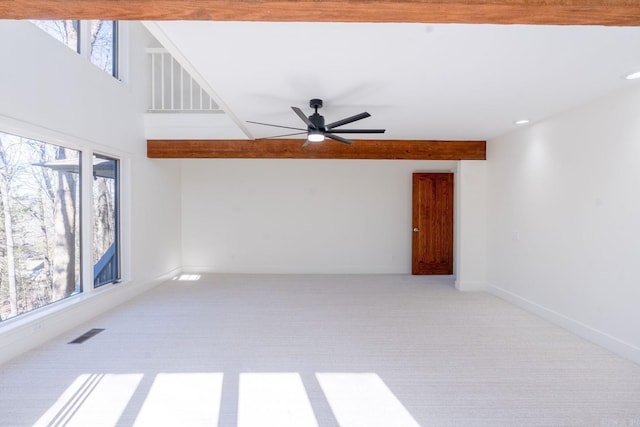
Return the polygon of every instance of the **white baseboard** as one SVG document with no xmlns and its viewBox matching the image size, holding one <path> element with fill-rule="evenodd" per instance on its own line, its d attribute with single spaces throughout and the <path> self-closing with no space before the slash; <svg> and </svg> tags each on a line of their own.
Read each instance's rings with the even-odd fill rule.
<svg viewBox="0 0 640 427">
<path fill-rule="evenodd" d="M 488 284 L 486 290 L 490 293 L 523 309 L 539 316 L 577 335 L 603 347 L 610 351 L 634 362 L 640 365 L 640 348 L 596 329 L 590 326 L 552 310 L 504 289 Z"/>
<path fill-rule="evenodd" d="M 182 268 L 184 273 L 203 274 L 245 274 L 288 275 L 401 275 L 412 274 L 405 267 L 389 266 L 382 265 L 375 268 L 368 266 L 361 266 L 355 265 L 351 266 L 329 267 L 314 269 L 309 269 L 308 267 L 300 268 L 293 266 L 246 265 L 238 266 L 217 266 L 213 267 L 209 266 L 186 265 Z"/>
<path fill-rule="evenodd" d="M 97 289 L 89 294 L 80 294 L 23 315 L 3 321 L 0 325 L 0 365 L 80 325 L 128 300 L 150 289 L 180 273 L 180 269 L 175 269 L 152 280 L 138 284 L 133 281 L 124 282 Z"/>
<path fill-rule="evenodd" d="M 470 282 L 458 281 L 456 278 L 455 283 L 455 287 L 460 291 L 486 291 L 487 287 L 486 283 L 482 282 Z"/>
</svg>

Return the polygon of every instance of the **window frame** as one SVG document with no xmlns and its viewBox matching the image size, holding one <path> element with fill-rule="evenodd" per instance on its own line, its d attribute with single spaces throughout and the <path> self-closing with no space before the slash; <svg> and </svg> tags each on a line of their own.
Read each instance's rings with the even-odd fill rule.
<svg viewBox="0 0 640 427">
<path fill-rule="evenodd" d="M 100 153 L 95 151 L 91 153 L 92 163 L 92 177 L 93 175 L 93 160 L 97 158 L 115 162 L 114 175 L 114 188 L 115 192 L 114 197 L 114 235 L 115 253 L 114 257 L 115 269 L 115 278 L 99 284 L 95 284 L 95 279 L 91 280 L 93 290 L 114 283 L 118 283 L 122 280 L 121 243 L 121 217 L 122 213 L 120 208 L 121 202 L 121 179 L 120 175 L 121 163 L 121 159 L 115 156 Z M 93 239 L 95 232 L 93 228 L 95 213 L 96 212 L 92 212 L 90 226 L 92 228 L 91 233 L 92 242 L 91 247 L 91 252 L 93 252 Z M 92 187 L 91 198 L 92 211 L 94 206 L 94 200 L 95 194 Z M 91 254 L 91 269 L 92 273 L 95 263 Z"/>
<path fill-rule="evenodd" d="M 130 282 L 130 228 L 127 221 L 130 217 L 129 204 L 125 202 L 130 199 L 129 180 L 130 160 L 127 154 L 116 149 L 105 151 L 95 149 L 95 144 L 84 139 L 0 115 L 0 131 L 17 136 L 67 148 L 78 151 L 80 164 L 79 195 L 79 230 L 80 248 L 79 263 L 80 271 L 78 280 L 80 291 L 72 294 L 67 297 L 7 319 L 0 320 L 0 337 L 4 331 L 41 321 L 49 316 L 59 312 L 65 312 L 73 306 L 93 296 L 116 290 L 119 286 Z M 93 281 L 92 243 L 93 235 L 92 180 L 93 168 L 86 165 L 92 165 L 94 154 L 117 160 L 119 181 L 117 196 L 118 222 L 118 273 L 119 279 L 98 287 L 90 285 Z"/>
</svg>

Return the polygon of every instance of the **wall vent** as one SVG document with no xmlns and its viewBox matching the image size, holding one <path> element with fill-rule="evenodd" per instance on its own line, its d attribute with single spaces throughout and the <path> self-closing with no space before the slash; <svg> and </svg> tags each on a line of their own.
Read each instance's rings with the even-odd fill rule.
<svg viewBox="0 0 640 427">
<path fill-rule="evenodd" d="M 93 328 L 75 339 L 69 342 L 68 344 L 80 344 L 96 335 L 101 332 L 105 330 L 106 329 L 97 328 Z"/>
</svg>

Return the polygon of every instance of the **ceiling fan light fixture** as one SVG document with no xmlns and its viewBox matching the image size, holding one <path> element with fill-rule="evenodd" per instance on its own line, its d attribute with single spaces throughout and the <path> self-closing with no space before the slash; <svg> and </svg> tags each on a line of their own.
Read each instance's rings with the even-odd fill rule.
<svg viewBox="0 0 640 427">
<path fill-rule="evenodd" d="M 308 141 L 311 142 L 323 142 L 325 139 L 325 134 L 320 131 L 314 130 L 310 130 L 308 134 Z"/>
</svg>

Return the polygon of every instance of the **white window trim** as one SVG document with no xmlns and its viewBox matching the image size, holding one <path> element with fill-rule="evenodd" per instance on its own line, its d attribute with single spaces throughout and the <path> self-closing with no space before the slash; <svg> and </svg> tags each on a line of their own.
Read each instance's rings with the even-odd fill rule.
<svg viewBox="0 0 640 427">
<path fill-rule="evenodd" d="M 85 299 L 94 293 L 103 292 L 109 289 L 131 283 L 131 242 L 129 221 L 131 220 L 130 183 L 130 159 L 127 154 L 110 150 L 100 150 L 97 145 L 78 137 L 38 126 L 34 124 L 16 119 L 0 114 L 0 131 L 81 151 L 81 198 L 80 202 L 81 210 L 81 268 L 82 292 L 0 322 L 0 331 L 11 324 L 15 323 L 22 324 L 21 318 L 28 322 L 31 318 L 38 319 L 42 316 L 54 313 L 59 310 L 65 310 L 68 305 Z M 93 286 L 92 252 L 93 232 L 93 184 L 92 167 L 94 153 L 114 158 L 120 161 L 120 207 L 120 274 L 121 278 L 119 282 L 106 284 L 97 288 Z M 85 268 L 85 262 L 89 262 L 90 268 Z"/>
</svg>

